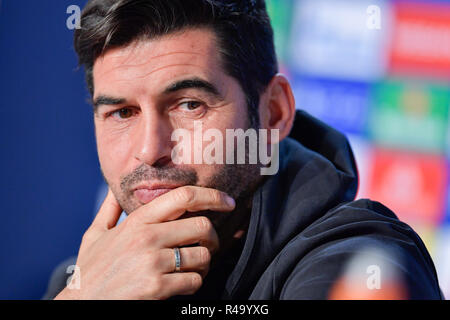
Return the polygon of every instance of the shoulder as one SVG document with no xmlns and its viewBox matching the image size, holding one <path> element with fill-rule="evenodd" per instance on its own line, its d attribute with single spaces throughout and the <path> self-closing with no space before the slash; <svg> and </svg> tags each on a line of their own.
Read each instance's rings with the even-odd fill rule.
<svg viewBox="0 0 450 320">
<path fill-rule="evenodd" d="M 350 269 L 352 263 L 361 257 L 365 257 L 367 266 L 372 265 L 378 265 L 383 267 L 386 274 L 396 274 L 404 283 L 409 299 L 441 299 L 441 295 L 433 262 L 425 246 L 420 238 L 412 228 L 399 220 L 392 211 L 380 203 L 364 199 L 339 205 L 331 210 L 292 239 L 284 249 L 278 260 L 282 261 L 286 257 L 294 258 L 295 262 L 291 264 L 280 293 L 281 297 L 285 299 L 327 299 L 332 285 Z M 360 265 L 363 273 L 368 269 Z"/>
</svg>

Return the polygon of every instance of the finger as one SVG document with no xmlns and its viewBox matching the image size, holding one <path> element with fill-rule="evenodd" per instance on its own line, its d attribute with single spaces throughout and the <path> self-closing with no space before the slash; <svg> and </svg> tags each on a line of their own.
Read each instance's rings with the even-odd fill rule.
<svg viewBox="0 0 450 320">
<path fill-rule="evenodd" d="M 224 212 L 231 211 L 235 208 L 235 201 L 225 193 L 215 189 L 192 186 L 183 186 L 170 191 L 164 194 L 136 210 L 133 214 L 136 218 L 146 223 L 158 223 L 178 219 L 185 211 L 194 212 L 205 210 L 218 211 Z"/>
<path fill-rule="evenodd" d="M 123 210 L 117 201 L 115 197 L 110 188 L 108 188 L 108 192 L 92 224 L 96 226 L 99 226 L 103 228 L 110 229 L 116 225 L 119 218 Z"/>
<path fill-rule="evenodd" d="M 162 223 L 158 225 L 158 233 L 165 236 L 155 237 L 157 242 L 152 244 L 161 248 L 170 248 L 199 243 L 202 246 L 206 247 L 212 253 L 216 252 L 219 246 L 219 238 L 210 220 L 202 215 L 197 217 L 194 217 Z"/>
<path fill-rule="evenodd" d="M 211 259 L 211 254 L 209 250 L 205 247 L 200 246 L 191 247 L 179 248 L 180 252 L 180 268 L 181 272 L 189 272 L 194 271 L 202 275 L 202 277 L 206 276 L 207 272 L 208 272 Z M 160 271 L 163 273 L 171 273 L 175 272 L 176 265 L 175 254 L 174 249 L 171 248 L 167 249 L 162 249 L 160 255 L 161 253 L 161 258 Z"/>
<path fill-rule="evenodd" d="M 174 273 L 164 274 L 162 277 L 162 282 L 161 297 L 166 298 L 178 295 L 191 295 L 195 293 L 201 287 L 203 282 L 202 278 L 200 274 L 195 272 L 185 272 L 181 273 Z"/>
</svg>

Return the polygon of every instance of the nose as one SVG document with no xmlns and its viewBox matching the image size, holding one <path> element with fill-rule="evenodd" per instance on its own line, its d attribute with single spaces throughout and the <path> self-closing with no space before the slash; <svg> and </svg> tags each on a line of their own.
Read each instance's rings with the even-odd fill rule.
<svg viewBox="0 0 450 320">
<path fill-rule="evenodd" d="M 133 134 L 134 145 L 134 157 L 141 163 L 145 163 L 152 166 L 157 167 L 163 166 L 170 162 L 171 162 L 171 139 L 170 139 L 172 130 L 169 121 L 165 120 L 163 116 L 159 114 L 156 112 L 149 112 L 141 116 L 138 126 Z"/>
</svg>

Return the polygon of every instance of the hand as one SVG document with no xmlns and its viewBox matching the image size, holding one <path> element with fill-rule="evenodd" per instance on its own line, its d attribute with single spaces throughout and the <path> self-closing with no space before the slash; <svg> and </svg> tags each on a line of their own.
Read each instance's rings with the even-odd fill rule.
<svg viewBox="0 0 450 320">
<path fill-rule="evenodd" d="M 203 278 L 208 272 L 211 256 L 219 247 L 218 236 L 209 219 L 203 216 L 194 217 L 176 220 L 187 211 L 193 212 L 205 210 L 222 211 L 230 211 L 234 209 L 234 201 L 224 193 L 214 189 L 190 186 L 183 186 L 164 194 L 133 212 L 120 225 L 116 225 L 122 211 L 110 189 L 95 219 L 84 235 L 81 244 L 77 261 L 80 272 L 80 289 L 70 289 L 66 287 L 55 299 L 165 299 L 175 295 L 186 295 L 195 293 L 201 286 Z M 173 248 L 198 242 L 200 246 L 181 248 L 181 272 L 175 272 L 175 258 Z M 231 204 L 227 199 L 231 199 Z"/>
</svg>

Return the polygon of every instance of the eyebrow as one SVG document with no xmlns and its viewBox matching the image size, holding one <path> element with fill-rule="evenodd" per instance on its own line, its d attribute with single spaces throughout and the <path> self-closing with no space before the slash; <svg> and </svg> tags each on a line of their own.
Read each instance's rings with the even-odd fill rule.
<svg viewBox="0 0 450 320">
<path fill-rule="evenodd" d="M 197 89 L 201 90 L 210 95 L 220 100 L 225 100 L 222 96 L 216 86 L 209 82 L 200 78 L 195 77 L 195 78 L 186 79 L 174 82 L 164 89 L 163 94 L 166 95 L 182 90 L 189 89 Z M 96 112 L 101 105 L 118 105 L 127 103 L 127 100 L 125 98 L 121 98 L 104 95 L 100 95 L 94 99 L 93 103 L 94 112 Z"/>
<path fill-rule="evenodd" d="M 124 98 L 118 98 L 112 97 L 105 95 L 99 95 L 93 102 L 94 113 L 101 105 L 118 105 L 126 103 L 126 99 Z"/>
<path fill-rule="evenodd" d="M 190 79 L 186 79 L 178 81 L 170 85 L 164 90 L 163 94 L 169 94 L 181 90 L 194 88 L 192 89 L 199 89 L 219 99 L 223 100 L 223 98 L 216 87 L 211 83 L 207 81 L 200 78 L 192 78 Z"/>
</svg>

